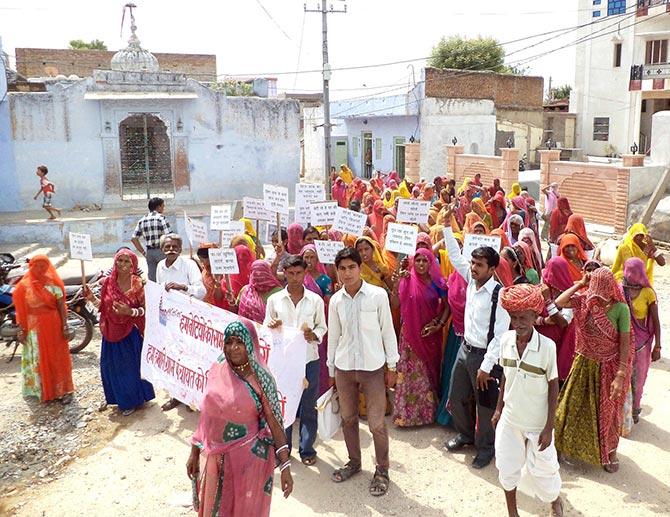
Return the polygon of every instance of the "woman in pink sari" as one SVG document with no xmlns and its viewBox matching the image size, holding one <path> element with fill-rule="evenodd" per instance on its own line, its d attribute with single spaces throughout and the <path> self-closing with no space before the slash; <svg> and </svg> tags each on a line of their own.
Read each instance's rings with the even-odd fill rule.
<svg viewBox="0 0 670 517">
<path fill-rule="evenodd" d="M 338 202 L 338 206 L 345 208 L 347 207 L 347 187 L 345 183 L 342 178 L 337 177 L 332 187 L 332 198 Z"/>
<path fill-rule="evenodd" d="M 303 227 L 298 223 L 293 223 L 288 226 L 287 231 L 288 238 L 287 249 L 288 253 L 293 254 L 299 254 L 304 244 L 303 241 Z"/>
<path fill-rule="evenodd" d="M 292 492 L 293 482 L 290 470 L 289 453 L 275 380 L 258 358 L 259 340 L 252 324 L 237 321 L 228 325 L 224 332 L 224 353 L 210 369 L 205 394 L 200 406 L 201 412 L 197 429 L 192 439 L 191 453 L 187 463 L 187 473 L 194 486 L 194 506 L 200 516 L 269 516 L 273 484 L 273 473 L 278 459 L 281 476 L 281 488 L 285 498 Z"/>
<path fill-rule="evenodd" d="M 442 350 L 442 330 L 448 319 L 449 311 L 447 300 L 447 283 L 431 250 L 419 248 L 411 261 L 410 270 L 396 275 L 391 300 L 392 307 L 400 307 L 402 326 L 399 345 L 400 359 L 397 364 L 398 378 L 396 385 L 393 419 L 395 425 L 404 427 L 430 424 L 434 422 L 440 388 L 440 370 Z"/>
<path fill-rule="evenodd" d="M 281 289 L 281 284 L 272 271 L 270 264 L 263 260 L 255 260 L 251 266 L 251 271 L 248 285 L 244 286 L 240 292 L 237 313 L 241 316 L 254 321 L 258 323 L 262 323 L 265 317 L 266 302 L 268 297 Z"/>
</svg>

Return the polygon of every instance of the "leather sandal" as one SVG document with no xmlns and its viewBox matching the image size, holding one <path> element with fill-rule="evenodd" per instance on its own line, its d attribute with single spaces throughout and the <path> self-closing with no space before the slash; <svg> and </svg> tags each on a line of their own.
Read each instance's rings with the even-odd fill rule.
<svg viewBox="0 0 670 517">
<path fill-rule="evenodd" d="M 361 467 L 350 464 L 352 463 L 347 463 L 344 467 L 337 469 L 331 474 L 331 478 L 333 482 L 339 483 L 343 482 L 347 480 L 353 476 L 361 471 Z"/>
<path fill-rule="evenodd" d="M 377 497 L 385 495 L 388 491 L 389 486 L 390 482 L 388 472 L 380 469 L 381 468 L 377 467 L 374 475 L 370 483 L 369 489 L 370 495 Z"/>
</svg>

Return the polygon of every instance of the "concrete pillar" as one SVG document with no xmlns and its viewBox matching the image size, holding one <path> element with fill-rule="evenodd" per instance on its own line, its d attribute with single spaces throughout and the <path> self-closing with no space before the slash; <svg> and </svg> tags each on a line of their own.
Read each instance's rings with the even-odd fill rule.
<svg viewBox="0 0 670 517">
<path fill-rule="evenodd" d="M 644 166 L 644 158 L 645 158 L 643 154 L 624 154 L 623 156 L 622 154 L 623 164 L 624 167 L 640 167 Z"/>
<path fill-rule="evenodd" d="M 510 192 L 513 184 L 514 183 L 518 182 L 519 174 L 519 149 L 515 148 L 501 148 L 500 150 L 502 155 L 501 166 L 499 177 L 501 181 L 501 186 L 506 192 Z"/>
<path fill-rule="evenodd" d="M 540 187 L 540 194 L 544 187 L 551 183 L 550 176 L 550 162 L 556 161 L 560 161 L 561 149 L 552 149 L 548 150 L 544 149 L 536 151 L 540 154 L 540 166 L 541 170 Z M 543 211 L 544 209 L 544 196 L 540 195 L 540 203 Z"/>
<path fill-rule="evenodd" d="M 420 178 L 420 143 L 407 143 L 405 146 L 405 177 L 414 182 L 418 182 Z"/>
<path fill-rule="evenodd" d="M 456 179 L 456 156 L 460 154 L 464 154 L 464 145 L 447 145 L 447 162 L 446 167 L 447 177 L 450 179 Z"/>
</svg>

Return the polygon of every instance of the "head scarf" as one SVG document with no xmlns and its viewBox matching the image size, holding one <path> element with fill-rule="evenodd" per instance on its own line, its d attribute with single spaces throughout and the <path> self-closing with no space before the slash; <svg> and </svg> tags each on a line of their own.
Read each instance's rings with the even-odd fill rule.
<svg viewBox="0 0 670 517">
<path fill-rule="evenodd" d="M 388 214 L 384 216 L 383 221 L 383 226 L 382 233 L 379 237 L 379 243 L 383 248 L 385 245 L 385 241 L 386 235 L 388 231 L 388 225 L 393 222 L 395 222 L 395 218 L 392 214 Z"/>
<path fill-rule="evenodd" d="M 233 291 L 233 294 L 236 298 L 243 286 L 249 282 L 249 277 L 251 269 L 251 265 L 255 258 L 250 249 L 245 245 L 239 245 L 234 247 L 235 253 L 237 258 L 239 273 L 230 275 L 230 280 Z"/>
<path fill-rule="evenodd" d="M 487 209 L 491 217 L 492 221 L 492 226 L 495 228 L 499 227 L 504 221 L 507 215 L 506 204 L 504 195 L 502 191 L 497 191 L 489 202 L 489 205 Z M 498 215 L 496 207 L 503 210 L 503 215 L 501 219 Z"/>
<path fill-rule="evenodd" d="M 488 230 L 487 226 L 479 215 L 474 212 L 469 212 L 465 217 L 465 222 L 463 228 L 463 232 L 467 234 L 470 233 L 474 233 L 475 227 L 479 225 L 483 227 L 485 234 L 488 234 Z"/>
<path fill-rule="evenodd" d="M 542 272 L 542 281 L 548 286 L 558 291 L 563 292 L 573 286 L 574 282 L 570 274 L 568 262 L 561 256 L 550 258 Z"/>
<path fill-rule="evenodd" d="M 524 238 L 528 238 L 531 242 L 530 246 L 532 250 L 533 254 L 533 261 L 534 269 L 539 272 L 541 271 L 543 262 L 540 250 L 538 248 L 536 235 L 534 231 L 530 228 L 522 228 L 519 233 L 519 240 L 523 240 Z"/>
<path fill-rule="evenodd" d="M 250 219 L 246 218 L 241 218 L 240 221 L 244 223 L 245 227 L 245 233 L 255 239 L 256 235 L 255 229 L 253 223 Z"/>
<path fill-rule="evenodd" d="M 427 248 L 428 250 L 432 250 L 432 245 L 433 245 L 431 237 L 427 233 L 423 232 L 419 232 L 417 236 L 417 248 L 419 244 L 423 244 L 428 247 Z"/>
<path fill-rule="evenodd" d="M 494 271 L 494 275 L 503 286 L 506 287 L 513 285 L 514 281 L 514 274 L 512 270 L 511 266 L 508 261 L 503 258 L 501 258 L 498 265 Z"/>
<path fill-rule="evenodd" d="M 347 203 L 346 194 L 346 185 L 342 178 L 338 177 L 335 181 L 332 187 L 332 198 L 338 202 L 338 206 L 342 207 L 346 207 Z"/>
<path fill-rule="evenodd" d="M 525 226 L 529 226 L 530 221 L 530 217 L 527 200 L 522 196 L 516 196 L 511 200 L 512 208 L 523 212 L 524 224 Z"/>
<path fill-rule="evenodd" d="M 381 200 L 375 200 L 372 211 L 369 217 L 370 226 L 373 230 L 377 236 L 381 235 L 383 228 L 383 220 L 385 211 L 384 208 L 384 202 Z"/>
<path fill-rule="evenodd" d="M 256 251 L 256 245 L 252 237 L 245 233 L 243 234 L 236 235 L 231 239 L 230 246 L 233 248 L 239 245 L 247 246 L 254 255 Z"/>
<path fill-rule="evenodd" d="M 393 181 L 397 184 L 400 180 L 399 174 L 394 170 L 392 170 L 388 175 L 386 179 L 387 185 L 391 186 L 389 184 Z"/>
<path fill-rule="evenodd" d="M 588 260 L 588 258 L 585 252 L 582 247 L 579 237 L 573 234 L 564 234 L 560 241 L 559 251 L 559 255 L 564 256 L 564 250 L 567 246 L 571 245 L 575 246 L 578 250 L 577 257 L 584 262 Z"/>
<path fill-rule="evenodd" d="M 483 220 L 488 214 L 484 201 L 480 198 L 474 198 L 471 203 L 471 207 L 472 211 L 478 214 Z"/>
<path fill-rule="evenodd" d="M 507 219 L 505 223 L 505 229 L 509 242 L 513 245 L 517 243 L 517 239 L 514 238 L 512 233 L 511 226 L 511 222 L 516 222 L 522 230 L 524 227 L 524 222 L 520 215 L 514 214 L 510 214 Z"/>
<path fill-rule="evenodd" d="M 354 177 L 353 173 L 349 167 L 345 164 L 340 165 L 340 170 L 339 177 L 345 184 L 349 185 L 353 181 Z"/>
<path fill-rule="evenodd" d="M 298 223 L 293 223 L 288 226 L 287 231 L 288 236 L 287 251 L 291 254 L 299 254 L 302 248 L 303 244 L 303 234 L 304 228 Z"/>
<path fill-rule="evenodd" d="M 465 177 L 463 180 L 463 182 L 457 191 L 457 195 L 459 196 L 467 191 L 473 181 L 472 179 Z"/>
<path fill-rule="evenodd" d="M 328 230 L 327 235 L 328 235 L 328 239 L 334 241 L 342 241 L 343 237 L 343 236 L 342 232 L 335 230 L 330 229 L 332 230 Z"/>
<path fill-rule="evenodd" d="M 379 271 L 374 271 L 369 265 L 364 262 L 361 265 L 361 276 L 364 281 L 373 285 L 384 288 L 388 287 L 382 279 L 382 276 L 388 273 L 388 267 L 383 257 L 379 244 L 372 239 L 366 236 L 362 236 L 357 239 L 354 244 L 355 248 L 362 242 L 368 243 L 372 248 L 372 260 Z"/>
<path fill-rule="evenodd" d="M 583 247 L 593 250 L 595 247 L 589 239 L 586 231 L 584 219 L 581 215 L 572 213 L 568 219 L 565 228 L 565 233 L 570 233 L 574 234 L 578 236 L 581 242 Z"/>
<path fill-rule="evenodd" d="M 398 189 L 399 196 L 405 199 L 409 199 L 411 198 L 411 194 L 407 186 L 407 180 L 403 180 L 400 185 Z"/>
<path fill-rule="evenodd" d="M 586 303 L 590 309 L 596 302 L 598 297 L 606 302 L 612 301 L 625 303 L 625 299 L 621 287 L 617 282 L 610 269 L 602 267 L 596 270 L 591 274 L 588 288 L 586 294 Z"/>
<path fill-rule="evenodd" d="M 224 333 L 224 342 L 233 336 L 240 338 L 244 343 L 249 362 L 259 384 L 263 394 L 268 402 L 273 415 L 279 425 L 283 428 L 283 421 L 282 414 L 277 394 L 277 390 L 275 381 L 272 375 L 266 367 L 261 354 L 259 353 L 260 345 L 258 336 L 254 325 L 250 322 L 234 321 L 226 326 Z M 243 379 L 257 404 L 262 408 L 262 401 L 258 400 L 258 396 L 253 388 L 246 379 Z M 269 427 L 265 418 L 261 418 L 261 422 L 265 424 L 265 427 Z"/>
<path fill-rule="evenodd" d="M 390 209 L 394 207 L 395 203 L 395 201 L 398 196 L 399 195 L 397 190 L 391 190 L 387 189 L 384 193 L 389 192 L 391 193 L 390 199 L 387 200 L 385 194 L 383 197 L 383 204 L 386 209 Z"/>
<path fill-rule="evenodd" d="M 557 207 L 552 212 L 550 218 L 550 242 L 557 242 L 558 238 L 564 233 L 569 218 L 572 213 L 568 199 L 565 197 L 560 197 L 557 201 Z"/>
<path fill-rule="evenodd" d="M 440 272 L 440 268 L 432 252 L 425 249 L 418 249 L 415 256 L 410 261 L 410 273 L 408 277 L 401 279 L 399 287 L 399 294 L 401 302 L 402 331 L 410 346 L 427 368 L 432 386 L 435 390 L 439 385 L 440 361 L 436 354 L 441 354 L 441 345 L 442 333 L 438 332 L 428 337 L 421 337 L 421 329 L 438 314 L 440 298 L 446 296 L 447 282 Z M 415 269 L 415 259 L 420 256 L 424 257 L 428 262 L 428 279 L 422 278 Z"/>
<path fill-rule="evenodd" d="M 108 342 L 119 342 L 129 335 L 135 326 L 143 333 L 144 325 L 144 318 L 127 316 L 118 314 L 112 309 L 115 301 L 127 304 L 132 308 L 142 307 L 144 303 L 144 295 L 142 281 L 137 275 L 138 260 L 136 255 L 128 249 L 121 249 L 114 255 L 114 262 L 110 274 L 103 282 L 100 295 L 100 331 Z M 131 275 L 131 289 L 126 293 L 118 286 L 118 269 L 116 263 L 117 259 L 122 256 L 127 256 L 132 262 Z"/>
<path fill-rule="evenodd" d="M 520 284 L 504 288 L 500 294 L 501 306 L 508 312 L 520 312 L 529 310 L 539 315 L 544 311 L 545 303 L 540 288 L 529 284 Z"/>
<path fill-rule="evenodd" d="M 524 269 L 528 269 L 532 268 L 534 269 L 533 259 L 533 255 L 531 247 L 525 242 L 519 239 L 515 245 L 515 246 L 519 247 L 523 252 L 523 262 Z"/>
<path fill-rule="evenodd" d="M 635 223 L 629 229 L 621 244 L 619 245 L 614 263 L 612 266 L 612 270 L 617 280 L 620 281 L 624 279 L 624 269 L 625 261 L 631 257 L 636 257 L 644 261 L 646 265 L 646 271 L 649 281 L 653 286 L 654 280 L 653 274 L 654 270 L 655 260 L 648 257 L 643 249 L 635 243 L 634 238 L 637 235 L 648 235 L 648 231 L 645 225 L 641 223 Z"/>
<path fill-rule="evenodd" d="M 251 270 L 248 284 L 241 294 L 239 303 L 238 314 L 243 317 L 250 319 L 259 323 L 263 322 L 265 315 L 266 304 L 262 295 L 266 294 L 273 289 L 282 285 L 274 275 L 268 262 L 261 260 L 255 260 L 251 266 Z"/>
<path fill-rule="evenodd" d="M 501 239 L 501 249 L 505 247 L 510 247 L 511 245 L 508 237 L 504 230 L 500 228 L 494 228 L 490 233 L 490 235 L 495 235 L 500 237 Z"/>
<path fill-rule="evenodd" d="M 646 287 L 651 288 L 652 286 L 647 275 L 645 262 L 636 257 L 626 260 L 624 267 L 624 285 L 631 286 Z"/>
<path fill-rule="evenodd" d="M 315 245 L 313 244 L 307 244 L 301 250 L 300 254 L 304 259 L 305 254 L 309 252 L 314 253 L 316 261 L 316 269 L 320 275 L 327 275 L 326 269 L 324 265 L 320 263 Z M 310 290 L 321 296 L 323 295 L 323 292 L 310 273 L 307 271 L 304 278 L 303 285 Z"/>
<path fill-rule="evenodd" d="M 508 193 L 507 198 L 511 200 L 521 195 L 521 187 L 519 183 L 513 183 L 512 186 L 510 193 Z"/>
</svg>

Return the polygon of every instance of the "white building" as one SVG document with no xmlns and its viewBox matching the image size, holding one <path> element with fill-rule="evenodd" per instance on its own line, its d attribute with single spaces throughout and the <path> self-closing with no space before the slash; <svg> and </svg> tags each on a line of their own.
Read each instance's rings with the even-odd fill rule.
<svg viewBox="0 0 670 517">
<path fill-rule="evenodd" d="M 649 153 L 651 145 L 651 121 L 654 113 L 670 109 L 670 68 L 668 50 L 670 35 L 670 0 L 642 0 L 632 3 L 625 0 L 578 0 L 580 26 L 595 21 L 581 32 L 586 40 L 577 46 L 575 84 L 570 100 L 570 112 L 577 113 L 576 145 L 589 155 L 607 156 L 629 153 L 634 143 L 643 153 Z"/>
</svg>

